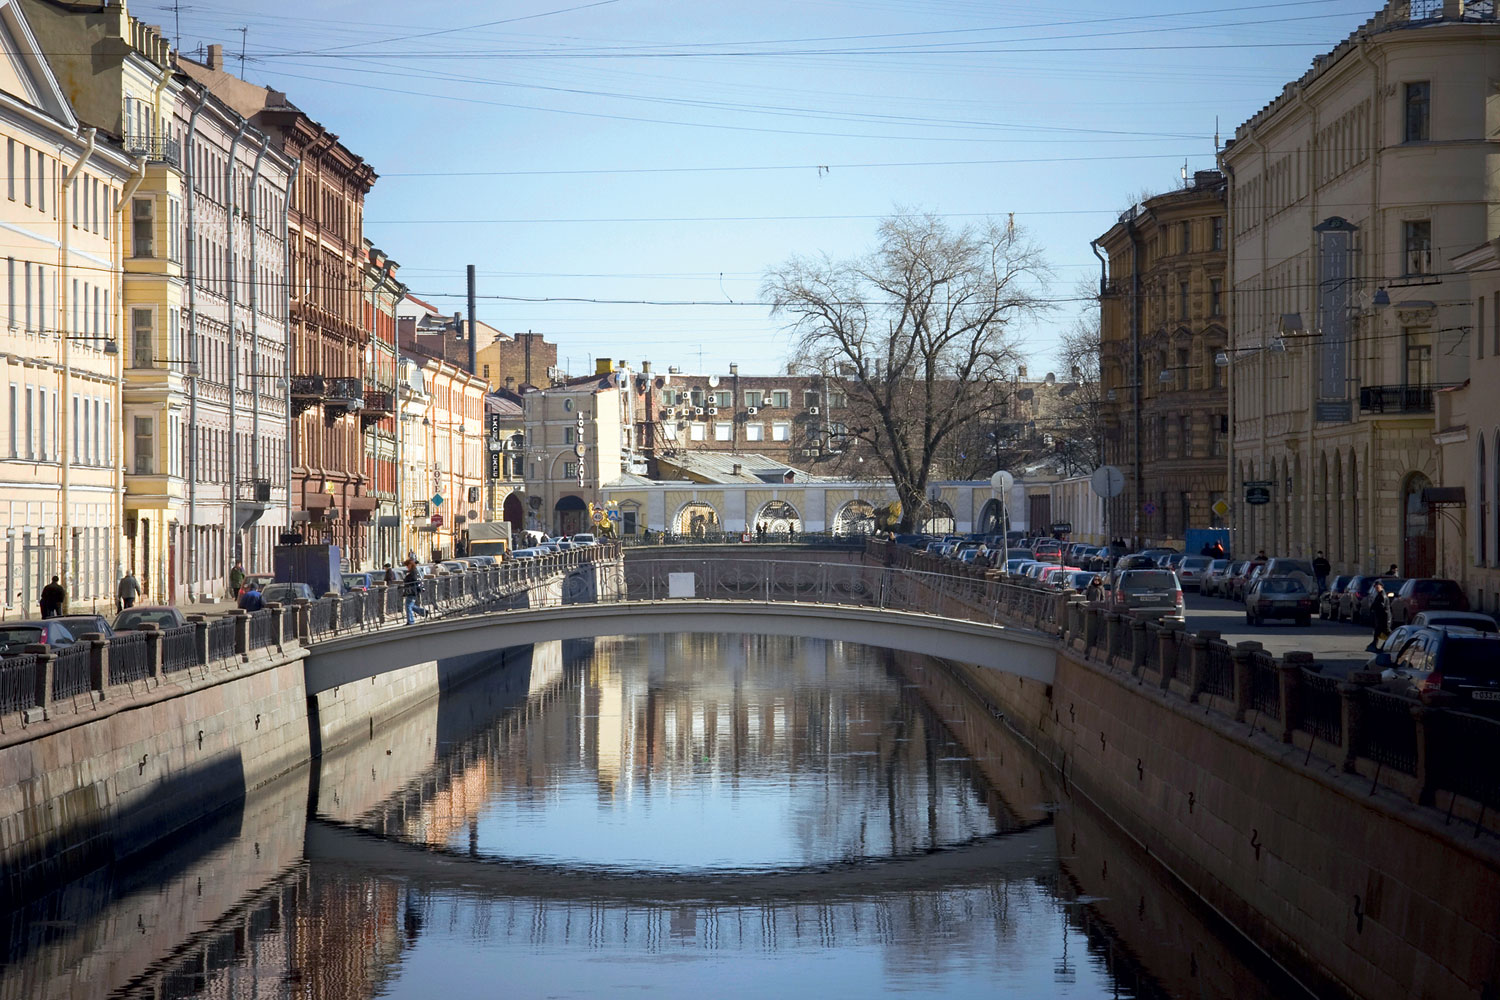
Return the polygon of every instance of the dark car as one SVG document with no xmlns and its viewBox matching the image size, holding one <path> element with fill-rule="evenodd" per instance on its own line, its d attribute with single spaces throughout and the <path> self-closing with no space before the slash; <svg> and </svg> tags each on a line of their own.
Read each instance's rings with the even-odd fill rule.
<svg viewBox="0 0 1500 1000">
<path fill-rule="evenodd" d="M 58 619 L 14 621 L 0 624 L 0 653 L 20 653 L 26 645 L 68 646 L 75 642 L 75 635 Z"/>
<path fill-rule="evenodd" d="M 1404 624 L 1410 621 L 1417 613 L 1430 610 L 1469 611 L 1469 602 L 1460 585 L 1455 580 L 1438 578 L 1413 578 L 1407 580 L 1391 601 L 1391 618 L 1393 624 Z"/>
<path fill-rule="evenodd" d="M 1224 595 L 1230 599 L 1243 602 L 1249 584 L 1254 576 L 1266 563 L 1251 560 L 1245 562 L 1225 581 L 1224 590 Z"/>
<path fill-rule="evenodd" d="M 116 632 L 138 630 L 142 624 L 152 624 L 161 629 L 174 628 L 188 623 L 185 616 L 176 606 L 158 605 L 134 606 L 123 611 L 116 617 L 113 627 Z"/>
<path fill-rule="evenodd" d="M 1500 626 L 1493 616 L 1474 612 L 1454 611 L 1423 611 L 1416 614 L 1409 624 L 1413 626 L 1457 626 L 1484 633 L 1500 633 Z"/>
<path fill-rule="evenodd" d="M 1340 594 L 1334 617 L 1334 621 L 1356 621 L 1360 601 L 1369 595 L 1377 577 L 1373 576 L 1357 575 L 1352 578 Z"/>
<path fill-rule="evenodd" d="M 1346 588 L 1355 577 L 1347 575 L 1341 575 L 1334 578 L 1330 583 L 1328 589 L 1319 596 L 1319 618 L 1326 620 L 1339 620 L 1339 603 Z"/>
<path fill-rule="evenodd" d="M 78 614 L 61 616 L 51 620 L 62 622 L 75 637 L 93 633 L 101 634 L 108 638 L 114 634 L 114 630 L 109 622 L 103 616 Z"/>
<path fill-rule="evenodd" d="M 1385 576 L 1369 578 L 1369 585 L 1353 604 L 1352 611 L 1349 620 L 1357 624 L 1371 624 L 1370 609 L 1374 583 L 1379 582 L 1388 595 L 1394 596 L 1406 582 L 1405 578 Z"/>
<path fill-rule="evenodd" d="M 267 585 L 262 591 L 262 599 L 265 604 L 276 603 L 289 604 L 296 599 L 316 600 L 317 598 L 310 585 L 304 582 L 278 582 Z"/>
<path fill-rule="evenodd" d="M 1454 708 L 1492 715 L 1500 714 L 1500 635 L 1480 633 L 1468 629 L 1441 627 L 1423 627 L 1407 638 L 1382 671 L 1381 689 L 1430 702 L 1443 696 L 1454 701 Z"/>
<path fill-rule="evenodd" d="M 1130 569 L 1121 573 L 1114 586 L 1110 604 L 1111 610 L 1130 613 L 1143 617 L 1183 616 L 1184 610 L 1182 588 L 1175 573 L 1169 570 L 1155 569 Z"/>
<path fill-rule="evenodd" d="M 1246 623 L 1256 627 L 1268 619 L 1294 619 L 1299 626 L 1308 627 L 1318 602 L 1311 586 L 1299 576 L 1263 576 L 1252 584 L 1246 595 Z"/>
</svg>

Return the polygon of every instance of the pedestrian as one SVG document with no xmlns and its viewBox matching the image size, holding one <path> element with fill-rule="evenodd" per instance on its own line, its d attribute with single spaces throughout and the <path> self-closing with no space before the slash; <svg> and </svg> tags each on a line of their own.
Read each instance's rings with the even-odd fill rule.
<svg viewBox="0 0 1500 1000">
<path fill-rule="evenodd" d="M 128 570 L 120 580 L 117 587 L 117 611 L 131 608 L 139 597 L 141 592 L 141 588 L 132 571 Z"/>
<path fill-rule="evenodd" d="M 405 573 L 403 582 L 404 590 L 403 594 L 407 624 L 413 624 L 417 615 L 428 616 L 428 610 L 420 606 L 421 579 L 414 559 L 408 558 L 405 564 Z"/>
<path fill-rule="evenodd" d="M 1392 563 L 1387 570 L 1384 575 L 1390 577 L 1398 576 L 1398 568 L 1396 563 Z"/>
<path fill-rule="evenodd" d="M 41 617 L 45 619 L 59 617 L 65 608 L 67 598 L 65 589 L 60 584 L 59 577 L 54 575 L 50 583 L 42 588 L 39 597 Z"/>
<path fill-rule="evenodd" d="M 1373 630 L 1372 649 L 1378 649 L 1390 630 L 1391 615 L 1390 608 L 1390 598 L 1382 583 L 1377 580 L 1372 590 L 1370 601 L 1370 614 Z"/>
<path fill-rule="evenodd" d="M 1268 557 L 1264 548 L 1260 548 L 1257 553 L 1253 561 L 1256 562 L 1264 562 L 1268 561 Z"/>
<path fill-rule="evenodd" d="M 1327 580 L 1331 570 L 1331 564 L 1320 549 L 1312 563 L 1319 595 L 1327 590 Z"/>
<path fill-rule="evenodd" d="M 1105 593 L 1104 584 L 1102 577 L 1095 575 L 1090 581 L 1085 592 L 1086 599 L 1091 603 L 1103 602 Z"/>
<path fill-rule="evenodd" d="M 1226 558 L 1226 550 L 1221 542 L 1215 541 L 1212 547 L 1211 556 L 1216 559 L 1221 559 Z"/>
<path fill-rule="evenodd" d="M 388 586 L 397 582 L 397 578 L 391 564 L 388 562 L 384 564 L 384 571 L 383 580 Z"/>
<path fill-rule="evenodd" d="M 240 561 L 236 560 L 229 574 L 229 595 L 232 600 L 237 598 L 244 583 L 246 574 Z"/>
<path fill-rule="evenodd" d="M 251 580 L 246 586 L 237 603 L 238 608 L 251 613 L 262 610 L 264 606 L 264 600 L 255 581 Z"/>
<path fill-rule="evenodd" d="M 1213 557 L 1213 545 L 1206 542 L 1200 551 L 1200 555 L 1211 558 Z"/>
</svg>

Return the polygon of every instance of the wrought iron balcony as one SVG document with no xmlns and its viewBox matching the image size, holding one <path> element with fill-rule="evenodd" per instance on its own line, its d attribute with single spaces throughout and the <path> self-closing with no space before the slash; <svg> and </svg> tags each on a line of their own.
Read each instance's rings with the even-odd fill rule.
<svg viewBox="0 0 1500 1000">
<path fill-rule="evenodd" d="M 344 404 L 351 409 L 360 408 L 364 397 L 364 386 L 361 380 L 357 378 L 337 377 L 325 379 L 325 399 L 330 403 Z"/>
<path fill-rule="evenodd" d="M 144 156 L 148 161 L 165 163 L 175 168 L 181 168 L 181 144 L 179 140 L 156 134 L 141 134 L 139 135 L 128 135 L 124 138 L 123 145 L 125 152 L 132 156 Z"/>
<path fill-rule="evenodd" d="M 325 380 L 323 376 L 315 375 L 293 375 L 290 380 L 290 393 L 294 400 L 321 400 L 325 394 Z"/>
<path fill-rule="evenodd" d="M 1453 387 L 1454 383 L 1439 384 L 1419 384 L 1363 387 L 1360 391 L 1360 411 L 1370 413 L 1430 413 L 1433 409 L 1433 395 L 1435 391 Z"/>
<path fill-rule="evenodd" d="M 389 390 L 376 388 L 366 384 L 363 393 L 363 407 L 361 411 L 361 419 L 366 425 L 392 415 L 394 411 L 394 394 Z"/>
</svg>

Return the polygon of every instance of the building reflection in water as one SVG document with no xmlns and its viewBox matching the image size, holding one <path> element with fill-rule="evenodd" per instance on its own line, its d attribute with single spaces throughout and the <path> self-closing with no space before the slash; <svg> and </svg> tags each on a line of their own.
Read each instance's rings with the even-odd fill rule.
<svg viewBox="0 0 1500 1000">
<path fill-rule="evenodd" d="M 143 933 L 129 923 L 143 893 L 75 906 L 68 931 L 14 930 L 0 1000 L 61 996 L 326 998 L 611 995 L 636 989 L 667 995 L 828 997 L 884 994 L 1182 998 L 1232 995 L 1245 1000 L 1296 995 L 1199 914 L 1100 819 L 1072 802 L 953 677 L 929 662 L 855 646 L 752 637 L 686 636 L 553 644 L 517 658 L 480 687 L 448 692 L 435 712 L 429 707 L 325 759 L 311 799 L 320 818 L 309 828 L 289 805 L 297 789 L 246 806 L 240 837 L 165 879 L 157 903 L 171 906 L 207 870 L 223 881 L 202 913 L 149 938 L 153 951 L 136 960 Z M 653 837 L 666 864 L 654 866 L 653 897 L 626 900 L 601 894 L 492 890 L 474 873 L 502 868 L 500 856 L 543 863 L 514 869 L 612 884 L 623 865 L 653 865 Z M 305 827 L 308 846 L 325 823 L 388 850 L 434 860 L 441 875 L 294 848 L 291 832 Z M 740 870 L 724 878 L 794 879 L 797 892 L 751 891 L 710 901 L 671 889 L 678 868 Z M 716 832 L 716 843 L 690 849 L 686 867 L 673 823 Z M 940 862 L 918 882 L 861 874 Z M 844 858 L 910 855 L 912 859 L 842 867 Z M 983 862 L 991 843 L 1013 851 L 1006 864 Z M 569 837 L 567 825 L 605 829 L 606 838 Z M 111 980 L 98 958 L 130 955 Z M 764 873 L 772 865 L 812 867 Z"/>
</svg>

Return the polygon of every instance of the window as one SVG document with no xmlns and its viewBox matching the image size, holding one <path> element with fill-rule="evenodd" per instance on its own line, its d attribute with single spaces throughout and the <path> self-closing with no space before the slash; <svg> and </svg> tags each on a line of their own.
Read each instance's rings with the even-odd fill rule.
<svg viewBox="0 0 1500 1000">
<path fill-rule="evenodd" d="M 1190 351 L 1186 348 L 1177 348 L 1176 353 L 1176 359 L 1175 372 L 1178 391 L 1186 391 L 1189 387 L 1189 379 L 1190 369 L 1189 365 Z"/>
<path fill-rule="evenodd" d="M 1209 316 L 1214 317 L 1221 317 L 1223 313 L 1223 278 L 1211 278 L 1209 284 Z"/>
<path fill-rule="evenodd" d="M 732 391 L 725 391 L 721 390 L 713 393 L 713 406 L 718 407 L 727 408 L 733 405 Z"/>
<path fill-rule="evenodd" d="M 36 457 L 41 461 L 47 461 L 47 394 L 45 389 L 38 388 L 37 393 L 37 436 Z"/>
<path fill-rule="evenodd" d="M 14 139 L 7 139 L 7 176 L 8 198 L 12 201 L 16 200 L 16 144 Z"/>
<path fill-rule="evenodd" d="M 152 421 L 151 417 L 137 416 L 133 419 L 134 439 L 134 472 L 139 475 L 149 475 L 154 473 L 154 442 Z"/>
<path fill-rule="evenodd" d="M 564 427 L 564 444 L 568 444 L 570 445 L 575 443 L 575 431 L 573 427 Z"/>
<path fill-rule="evenodd" d="M 791 424 L 787 422 L 777 422 L 772 424 L 772 440 L 779 442 L 788 442 L 791 438 Z"/>
<path fill-rule="evenodd" d="M 1432 349 L 1430 331 L 1423 329 L 1405 328 L 1402 335 L 1404 347 L 1403 368 L 1403 386 L 1424 386 L 1432 383 Z"/>
<path fill-rule="evenodd" d="M 32 190 L 32 163 L 30 147 L 22 146 L 23 186 L 24 203 L 28 206 L 33 205 Z"/>
<path fill-rule="evenodd" d="M 714 424 L 714 440 L 720 442 L 729 442 L 732 438 L 732 423 L 720 421 Z"/>
<path fill-rule="evenodd" d="M 37 168 L 37 198 L 39 211 L 45 212 L 47 208 L 46 201 L 47 177 L 47 160 L 42 150 L 37 150 L 36 154 Z"/>
<path fill-rule="evenodd" d="M 1405 84 L 1405 119 L 1404 142 L 1425 141 L 1430 138 L 1430 82 L 1420 81 Z"/>
<path fill-rule="evenodd" d="M 830 390 L 827 395 L 828 397 L 828 405 L 830 409 L 841 409 L 847 407 L 847 398 L 845 393 L 840 390 Z"/>
<path fill-rule="evenodd" d="M 791 395 L 790 391 L 784 390 L 776 390 L 771 393 L 772 406 L 780 408 L 788 408 L 790 404 Z"/>
<path fill-rule="evenodd" d="M 1486 300 L 1482 295 L 1476 299 L 1476 312 L 1475 329 L 1476 333 L 1474 340 L 1478 359 L 1484 359 L 1484 353 L 1485 312 Z"/>
<path fill-rule="evenodd" d="M 153 368 L 154 351 L 153 346 L 154 324 L 152 310 L 148 308 L 134 308 L 131 312 L 132 318 L 131 341 L 132 345 L 131 358 L 132 368 Z"/>
<path fill-rule="evenodd" d="M 1500 291 L 1493 295 L 1491 303 L 1491 315 L 1490 319 L 1492 330 L 1492 339 L 1491 350 L 1492 356 L 1500 356 Z M 1500 504 L 1500 497 L 1497 497 L 1497 504 Z"/>
<path fill-rule="evenodd" d="M 1192 457 L 1191 423 L 1189 416 L 1184 414 L 1178 417 L 1178 453 L 1180 457 L 1187 458 Z"/>
<path fill-rule="evenodd" d="M 816 407 L 820 405 L 820 394 L 816 391 L 804 391 L 804 401 L 803 405 L 807 408 Z"/>
<path fill-rule="evenodd" d="M 1211 220 L 1212 224 L 1211 249 L 1217 251 L 1225 249 L 1225 219 L 1222 217 L 1215 217 Z"/>
<path fill-rule="evenodd" d="M 693 421 L 689 426 L 689 432 L 690 440 L 695 441 L 705 441 L 707 437 L 707 424 L 701 421 Z"/>
<path fill-rule="evenodd" d="M 1403 274 L 1407 276 L 1416 276 L 1430 274 L 1432 270 L 1432 236 L 1430 220 L 1411 220 L 1403 223 Z"/>
<path fill-rule="evenodd" d="M 1180 253 L 1186 254 L 1191 252 L 1191 221 L 1182 221 L 1179 226 Z"/>
<path fill-rule="evenodd" d="M 154 257 L 153 225 L 154 217 L 152 200 L 148 198 L 134 198 L 132 202 L 132 254 L 136 257 Z"/>
<path fill-rule="evenodd" d="M 759 390 L 747 390 L 744 395 L 746 406 L 759 408 L 763 405 L 764 395 L 763 391 Z"/>
<path fill-rule="evenodd" d="M 182 232 L 180 227 L 181 217 L 181 203 L 179 199 L 169 198 L 169 249 L 170 259 L 176 262 L 182 262 Z"/>
<path fill-rule="evenodd" d="M 8 326 L 13 329 L 17 326 L 17 296 L 16 265 L 15 258 L 7 258 L 7 308 Z"/>
<path fill-rule="evenodd" d="M 571 479 L 578 477 L 579 467 L 579 463 L 575 461 L 568 461 L 564 463 L 564 478 Z"/>
<path fill-rule="evenodd" d="M 8 405 L 9 421 L 8 419 L 9 458 L 14 459 L 19 458 L 18 441 L 19 413 L 18 408 L 18 385 L 13 382 L 9 384 Z"/>
<path fill-rule="evenodd" d="M 1223 457 L 1225 453 L 1225 440 L 1226 436 L 1225 429 L 1227 421 L 1223 415 L 1212 415 L 1210 419 L 1211 434 L 1210 432 L 1211 453 L 1212 457 Z"/>
<path fill-rule="evenodd" d="M 764 440 L 764 425 L 759 423 L 748 423 L 745 425 L 746 435 L 746 440 L 752 442 L 759 442 Z"/>
<path fill-rule="evenodd" d="M 1189 283 L 1184 281 L 1179 283 L 1178 292 L 1178 318 L 1185 321 L 1189 315 Z"/>
</svg>

